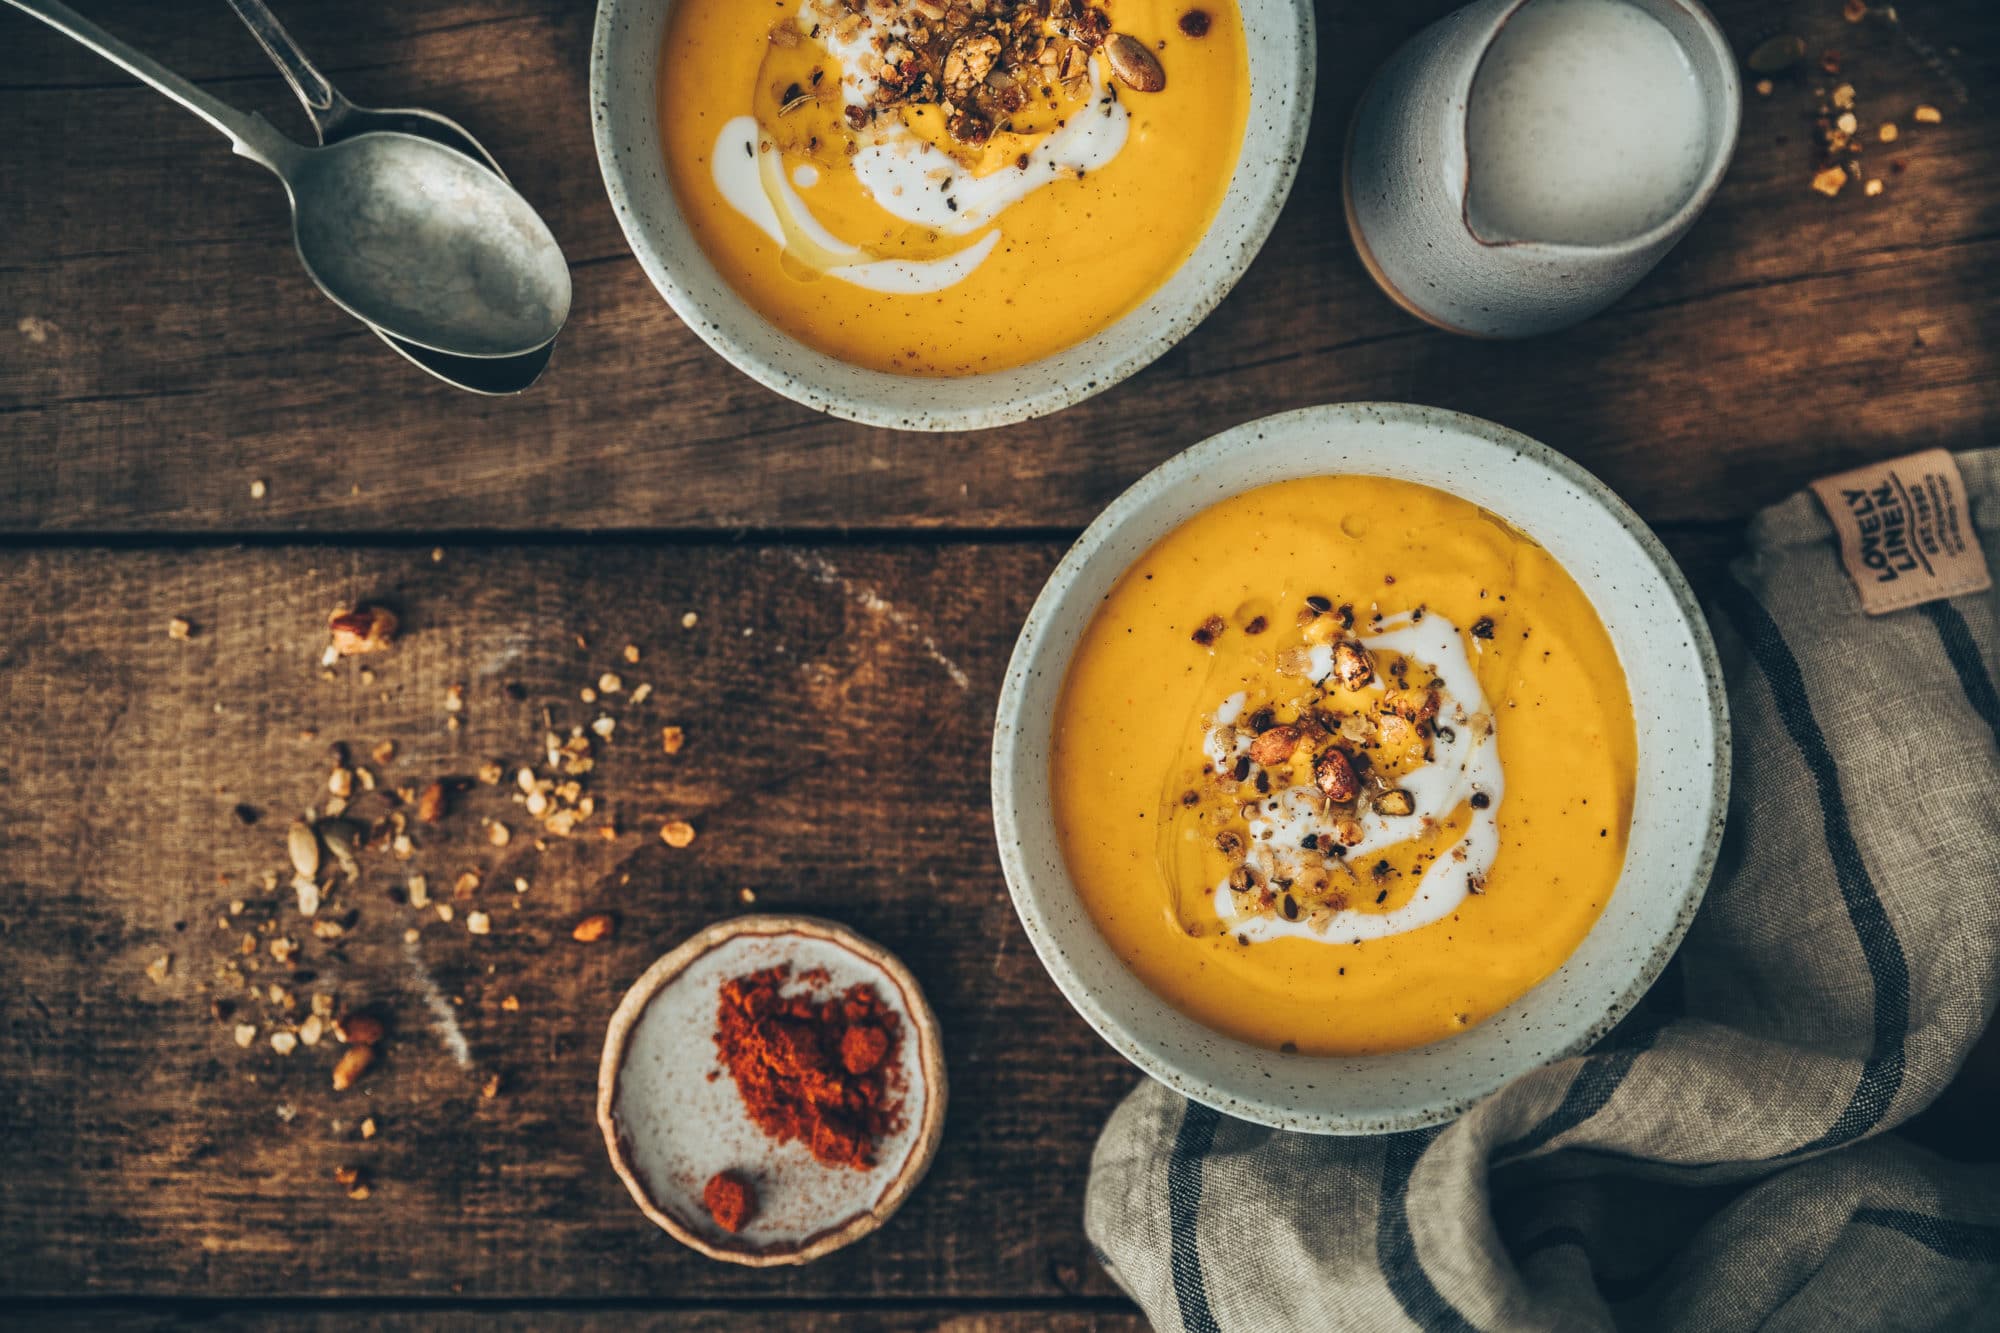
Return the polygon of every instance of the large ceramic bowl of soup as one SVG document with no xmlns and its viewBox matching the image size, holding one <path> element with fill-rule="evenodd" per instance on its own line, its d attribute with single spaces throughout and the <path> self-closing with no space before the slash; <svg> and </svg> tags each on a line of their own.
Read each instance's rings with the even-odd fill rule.
<svg viewBox="0 0 2000 1333">
<path fill-rule="evenodd" d="M 1659 973 L 1695 912 L 1719 845 L 1728 778 L 1727 710 L 1713 644 L 1682 575 L 1642 521 L 1584 469 L 1524 436 L 1461 414 L 1399 404 L 1354 404 L 1281 414 L 1234 429 L 1171 459 L 1113 502 L 1066 555 L 1027 617 L 1002 689 L 993 750 L 992 793 L 999 850 L 1017 912 L 1042 961 L 1071 1004 L 1125 1057 L 1181 1093 L 1246 1120 L 1314 1132 L 1379 1133 L 1444 1121 L 1519 1074 L 1589 1046 L 1628 1012 Z"/>
<path fill-rule="evenodd" d="M 841 0 L 600 0 L 593 44 L 591 90 L 596 149 L 613 208 L 642 267 L 682 320 L 727 360 L 776 391 L 833 415 L 897 429 L 967 429 L 999 425 L 1055 411 L 1112 385 L 1155 359 L 1213 310 L 1254 258 L 1289 193 L 1311 112 L 1314 14 L 1308 0 Z"/>
</svg>

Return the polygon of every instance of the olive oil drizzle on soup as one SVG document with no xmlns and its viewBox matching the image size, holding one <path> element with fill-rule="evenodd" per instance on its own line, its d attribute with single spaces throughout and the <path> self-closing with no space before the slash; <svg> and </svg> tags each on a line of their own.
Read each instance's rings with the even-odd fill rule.
<svg viewBox="0 0 2000 1333">
<path fill-rule="evenodd" d="M 1158 994 L 1204 1025 L 1254 1044 L 1321 1055 L 1381 1053 L 1437 1041 L 1492 1016 L 1561 965 L 1601 915 L 1623 867 L 1635 779 L 1636 739 L 1624 676 L 1610 639 L 1580 588 L 1542 547 L 1480 507 L 1420 484 L 1346 475 L 1278 483 L 1225 501 L 1191 519 L 1139 559 L 1105 599 L 1078 646 L 1057 708 L 1051 776 L 1060 842 L 1079 895 L 1114 951 Z"/>
</svg>

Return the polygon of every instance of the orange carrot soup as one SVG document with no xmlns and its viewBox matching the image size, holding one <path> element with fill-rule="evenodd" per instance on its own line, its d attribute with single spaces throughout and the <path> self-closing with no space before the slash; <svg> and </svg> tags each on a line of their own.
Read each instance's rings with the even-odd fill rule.
<svg viewBox="0 0 2000 1333">
<path fill-rule="evenodd" d="M 1232 0 L 1111 0 L 1107 9 L 1072 0 L 674 0 L 657 80 L 664 153 L 672 189 L 699 245 L 739 294 L 769 322 L 822 352 L 867 368 L 923 376 L 964 375 L 1016 367 L 1086 340 L 1138 305 L 1191 255 L 1223 201 L 1245 130 L 1249 91 L 1244 35 Z"/>
<path fill-rule="evenodd" d="M 1344 475 L 1282 482 L 1225 501 L 1197 515 L 1140 558 L 1107 596 L 1078 645 L 1058 705 L 1051 772 L 1058 833 L 1075 886 L 1103 936 L 1149 988 L 1202 1024 L 1251 1043 L 1323 1056 L 1385 1052 L 1436 1041 L 1492 1016 L 1556 969 L 1579 945 L 1609 900 L 1623 867 L 1635 783 L 1636 735 L 1624 676 L 1608 634 L 1579 586 L 1541 546 L 1491 513 L 1425 485 Z"/>
</svg>

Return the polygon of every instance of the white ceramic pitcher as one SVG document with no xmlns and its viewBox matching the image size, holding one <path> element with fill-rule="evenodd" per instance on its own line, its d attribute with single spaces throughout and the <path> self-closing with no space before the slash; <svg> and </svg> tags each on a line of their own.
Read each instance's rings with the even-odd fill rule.
<svg viewBox="0 0 2000 1333">
<path fill-rule="evenodd" d="M 1484 337 L 1525 337 L 1565 328 L 1602 310 L 1630 289 L 1683 236 L 1719 185 L 1734 149 L 1741 115 L 1741 88 L 1729 42 L 1697 0 L 1626 0 L 1662 23 L 1689 58 L 1706 112 L 1705 164 L 1693 191 L 1669 217 L 1640 233 L 1608 244 L 1571 244 L 1480 237 L 1468 211 L 1469 162 L 1467 118 L 1475 75 L 1502 29 L 1530 0 L 1477 0 L 1412 37 L 1385 65 L 1365 92 L 1351 123 L 1342 174 L 1348 227 L 1364 263 L 1386 292 L 1411 313 L 1449 331 Z"/>
</svg>

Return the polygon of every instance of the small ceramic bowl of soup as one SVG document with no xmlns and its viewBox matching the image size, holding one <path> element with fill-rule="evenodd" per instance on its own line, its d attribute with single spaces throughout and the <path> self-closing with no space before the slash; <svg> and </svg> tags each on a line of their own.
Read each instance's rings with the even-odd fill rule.
<svg viewBox="0 0 2000 1333">
<path fill-rule="evenodd" d="M 971 429 L 1050 413 L 1111 386 L 1157 358 L 1212 311 L 1254 258 L 1289 193 L 1311 112 L 1314 56 L 1313 13 L 1309 0 L 794 0 L 758 6 L 737 0 L 600 0 L 593 46 L 591 90 L 596 148 L 614 210 L 641 265 L 680 318 L 723 357 L 773 390 L 833 415 L 896 429 Z"/>
<path fill-rule="evenodd" d="M 1241 1118 L 1305 1132 L 1377 1133 L 1441 1122 L 1518 1075 L 1589 1046 L 1628 1012 L 1659 973 L 1692 918 L 1719 847 L 1728 780 L 1728 721 L 1715 648 L 1683 577 L 1651 532 L 1604 484 L 1555 452 L 1507 429 L 1455 413 L 1399 404 L 1349 404 L 1267 417 L 1197 445 L 1140 480 L 1093 523 L 1053 573 L 1021 632 L 999 702 L 991 775 L 997 841 L 1017 912 L 1042 961 L 1071 1004 L 1127 1059 L 1183 1094 Z"/>
</svg>

